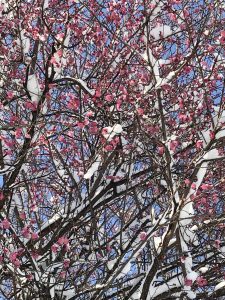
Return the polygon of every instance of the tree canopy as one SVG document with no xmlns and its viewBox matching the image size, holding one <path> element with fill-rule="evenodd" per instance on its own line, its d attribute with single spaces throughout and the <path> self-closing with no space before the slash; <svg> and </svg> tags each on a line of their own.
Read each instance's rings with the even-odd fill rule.
<svg viewBox="0 0 225 300">
<path fill-rule="evenodd" d="M 221 299 L 225 293 L 225 107 L 225 5 L 224 0 L 0 0 L 0 232 L 0 299 L 124 300 Z"/>
</svg>

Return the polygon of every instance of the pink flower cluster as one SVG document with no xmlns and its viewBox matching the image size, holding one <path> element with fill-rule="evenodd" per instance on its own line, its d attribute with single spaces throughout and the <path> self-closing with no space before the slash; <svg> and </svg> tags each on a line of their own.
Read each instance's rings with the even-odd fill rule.
<svg viewBox="0 0 225 300">
<path fill-rule="evenodd" d="M 59 238 L 56 244 L 55 242 L 51 247 L 52 252 L 55 253 L 60 250 L 60 248 L 64 247 L 64 248 L 67 252 L 70 249 L 69 240 L 67 237 L 63 236 Z"/>
</svg>

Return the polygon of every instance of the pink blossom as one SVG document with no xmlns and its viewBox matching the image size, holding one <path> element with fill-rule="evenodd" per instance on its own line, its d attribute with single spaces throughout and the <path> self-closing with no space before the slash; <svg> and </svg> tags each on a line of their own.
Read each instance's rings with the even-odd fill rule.
<svg viewBox="0 0 225 300">
<path fill-rule="evenodd" d="M 142 116 L 144 113 L 144 109 L 140 108 L 137 109 L 138 114 Z"/>
<path fill-rule="evenodd" d="M 12 99 L 14 95 L 12 91 L 8 91 L 7 93 L 7 97 L 8 99 Z"/>
<path fill-rule="evenodd" d="M 86 114 L 87 118 L 88 117 L 94 116 L 92 115 L 94 114 L 93 111 L 88 111 Z"/>
<path fill-rule="evenodd" d="M 165 148 L 161 146 L 157 148 L 158 150 L 159 155 L 163 156 L 162 155 L 164 154 L 165 150 Z"/>
<path fill-rule="evenodd" d="M 201 187 L 202 190 L 207 190 L 211 189 L 212 186 L 209 184 L 202 184 Z"/>
<path fill-rule="evenodd" d="M 221 31 L 221 34 L 219 40 L 222 45 L 224 45 L 225 43 L 225 30 Z"/>
<path fill-rule="evenodd" d="M 179 108 L 182 109 L 184 108 L 184 105 L 183 100 L 179 100 Z"/>
<path fill-rule="evenodd" d="M 37 103 L 31 102 L 29 101 L 24 103 L 24 107 L 27 109 L 29 109 L 33 111 L 37 109 Z"/>
<path fill-rule="evenodd" d="M 31 235 L 31 239 L 34 240 L 35 240 L 39 239 L 39 235 L 35 232 L 34 231 Z"/>
<path fill-rule="evenodd" d="M 186 9 L 184 9 L 183 12 L 184 17 L 186 18 L 190 15 L 188 10 Z"/>
<path fill-rule="evenodd" d="M 182 263 L 185 263 L 186 257 L 185 256 L 181 256 L 180 259 Z"/>
<path fill-rule="evenodd" d="M 20 263 L 19 259 L 15 259 L 12 263 L 13 263 L 15 267 L 20 267 L 21 263 Z"/>
<path fill-rule="evenodd" d="M 180 113 L 178 117 L 181 122 L 184 123 L 188 120 L 188 116 L 187 116 L 184 114 Z"/>
<path fill-rule="evenodd" d="M 22 248 L 18 248 L 16 252 L 18 256 L 20 256 L 26 251 Z"/>
<path fill-rule="evenodd" d="M 207 47 L 208 52 L 211 53 L 214 51 L 214 46 L 210 45 Z"/>
<path fill-rule="evenodd" d="M 59 141 L 61 142 L 65 142 L 65 140 L 64 136 L 60 135 L 58 138 Z"/>
<path fill-rule="evenodd" d="M 103 148 L 107 151 L 113 151 L 114 148 L 113 145 L 109 144 L 110 145 L 107 145 Z"/>
<path fill-rule="evenodd" d="M 172 21 L 176 21 L 177 20 L 177 16 L 173 13 L 170 13 L 169 16 Z"/>
<path fill-rule="evenodd" d="M 198 276 L 200 277 L 197 277 L 196 281 L 198 286 L 201 287 L 206 286 L 208 282 L 207 281 L 203 276 Z"/>
<path fill-rule="evenodd" d="M 116 103 L 116 108 L 119 112 L 122 104 L 122 100 L 120 99 L 118 99 Z"/>
<path fill-rule="evenodd" d="M 82 129 L 86 126 L 85 125 L 83 122 L 77 122 L 77 126 Z"/>
<path fill-rule="evenodd" d="M 64 236 L 62 237 L 60 237 L 57 242 L 60 246 L 65 245 L 67 245 L 69 242 L 68 238 Z"/>
<path fill-rule="evenodd" d="M 187 277 L 184 282 L 185 285 L 188 286 L 192 286 L 193 282 L 191 279 L 187 279 Z"/>
<path fill-rule="evenodd" d="M 47 40 L 47 36 L 46 35 L 42 35 L 38 34 L 38 36 L 40 40 L 40 41 L 45 42 Z"/>
<path fill-rule="evenodd" d="M 59 274 L 60 278 L 65 279 L 66 277 L 66 271 L 61 271 Z"/>
<path fill-rule="evenodd" d="M 98 132 L 98 127 L 96 126 L 91 126 L 90 128 L 89 126 L 89 131 L 88 129 L 89 133 L 93 134 L 97 134 Z"/>
<path fill-rule="evenodd" d="M 52 64 L 56 64 L 57 63 L 55 55 L 54 57 L 53 55 L 51 59 L 50 60 L 51 65 Z"/>
<path fill-rule="evenodd" d="M 9 223 L 8 219 L 5 218 L 1 223 L 1 227 L 4 229 L 9 229 L 10 227 L 10 221 Z"/>
<path fill-rule="evenodd" d="M 215 133 L 214 132 L 210 130 L 209 134 L 210 136 L 210 138 L 212 141 L 215 137 Z"/>
<path fill-rule="evenodd" d="M 39 254 L 35 251 L 34 250 L 31 254 L 32 258 L 37 259 L 39 258 Z"/>
<path fill-rule="evenodd" d="M 109 245 L 106 246 L 106 251 L 109 252 L 112 250 L 112 247 Z"/>
<path fill-rule="evenodd" d="M 31 138 L 31 135 L 28 133 L 26 133 L 25 136 L 27 138 Z"/>
<path fill-rule="evenodd" d="M 192 183 L 191 186 L 191 188 L 195 190 L 196 188 L 196 183 Z"/>
<path fill-rule="evenodd" d="M 63 55 L 63 50 L 61 49 L 59 49 L 56 54 L 57 54 L 60 59 Z"/>
<path fill-rule="evenodd" d="M 175 140 L 172 140 L 170 143 L 170 149 L 171 151 L 175 151 L 177 147 L 179 144 L 179 142 Z"/>
<path fill-rule="evenodd" d="M 217 239 L 217 240 L 214 241 L 214 244 L 217 249 L 220 248 L 221 241 Z"/>
<path fill-rule="evenodd" d="M 111 102 L 113 100 L 113 96 L 109 94 L 108 93 L 105 97 L 106 101 Z"/>
<path fill-rule="evenodd" d="M 36 203 L 34 201 L 32 204 L 31 202 L 30 209 L 32 212 L 37 212 L 38 211 L 38 207 Z"/>
<path fill-rule="evenodd" d="M 18 253 L 16 252 L 14 252 L 10 254 L 9 258 L 11 262 L 12 262 L 14 266 L 19 267 L 20 266 L 20 262 L 18 258 L 17 259 Z"/>
<path fill-rule="evenodd" d="M 10 148 L 11 148 L 15 145 L 15 141 L 7 139 L 4 140 L 6 141 L 4 141 L 7 147 L 8 146 Z"/>
<path fill-rule="evenodd" d="M 57 252 L 59 248 L 58 244 L 53 244 L 51 247 L 52 252 L 55 253 Z"/>
<path fill-rule="evenodd" d="M 179 4 L 183 1 L 179 0 L 172 0 L 172 2 L 170 3 L 175 4 Z"/>
<path fill-rule="evenodd" d="M 199 140 L 196 142 L 196 148 L 199 149 L 203 148 L 203 141 Z"/>
<path fill-rule="evenodd" d="M 2 191 L 0 193 L 0 201 L 2 201 L 4 199 L 4 195 Z"/>
<path fill-rule="evenodd" d="M 102 135 L 104 135 L 108 133 L 108 129 L 107 128 L 103 128 L 102 131 Z"/>
<path fill-rule="evenodd" d="M 25 212 L 21 212 L 20 211 L 19 216 L 21 220 L 25 220 L 26 219 L 26 215 Z"/>
<path fill-rule="evenodd" d="M 69 243 L 64 245 L 64 249 L 66 252 L 70 250 L 70 244 Z"/>
<path fill-rule="evenodd" d="M 9 258 L 12 263 L 15 259 L 16 259 L 18 254 L 16 253 L 18 252 L 14 252 L 12 253 L 11 253 Z"/>
<path fill-rule="evenodd" d="M 34 40 L 37 40 L 39 37 L 39 32 L 37 28 L 33 28 L 32 31 L 32 35 Z"/>
<path fill-rule="evenodd" d="M 5 247 L 3 247 L 3 252 L 4 254 L 8 254 L 9 253 L 9 249 Z"/>
<path fill-rule="evenodd" d="M 188 185 L 191 183 L 190 179 L 187 179 L 187 177 L 184 181 L 185 184 Z"/>
<path fill-rule="evenodd" d="M 25 238 L 30 238 L 30 232 L 31 234 L 30 229 L 28 226 L 25 226 L 21 231 L 22 236 Z"/>
<path fill-rule="evenodd" d="M 99 89 L 97 89 L 95 93 L 96 98 L 97 97 L 100 97 L 101 95 L 101 93 Z"/>
<path fill-rule="evenodd" d="M 79 105 L 79 103 L 75 101 L 70 100 L 67 105 L 68 108 L 74 110 L 78 109 Z"/>
<path fill-rule="evenodd" d="M 216 202 L 217 202 L 219 198 L 218 199 L 218 195 L 214 193 L 213 196 L 213 201 Z"/>
<path fill-rule="evenodd" d="M 66 269 L 69 268 L 70 263 L 70 259 L 64 259 L 63 263 L 63 267 Z"/>
<path fill-rule="evenodd" d="M 64 33 L 60 33 L 56 35 L 56 39 L 59 39 L 57 40 L 62 41 L 64 37 Z"/>
<path fill-rule="evenodd" d="M 32 281 L 33 279 L 33 275 L 31 274 L 27 274 L 26 277 L 28 280 L 28 281 Z"/>
<path fill-rule="evenodd" d="M 15 136 L 16 138 L 20 138 L 22 134 L 22 128 L 17 128 L 15 131 Z"/>
<path fill-rule="evenodd" d="M 147 233 L 143 231 L 141 233 L 140 231 L 139 237 L 141 241 L 145 241 L 147 238 Z"/>
</svg>

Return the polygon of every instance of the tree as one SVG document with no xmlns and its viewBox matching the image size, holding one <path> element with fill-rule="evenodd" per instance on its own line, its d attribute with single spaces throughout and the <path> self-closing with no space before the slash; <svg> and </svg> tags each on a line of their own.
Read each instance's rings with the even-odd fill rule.
<svg viewBox="0 0 225 300">
<path fill-rule="evenodd" d="M 0 60 L 0 184 L 0 235 L 0 292 L 2 299 L 83 299 L 87 300 L 114 299 L 132 300 L 167 299 L 221 299 L 225 293 L 225 204 L 224 200 L 225 186 L 225 94 L 225 6 L 223 0 L 97 0 L 0 0 L 0 7 Z"/>
</svg>

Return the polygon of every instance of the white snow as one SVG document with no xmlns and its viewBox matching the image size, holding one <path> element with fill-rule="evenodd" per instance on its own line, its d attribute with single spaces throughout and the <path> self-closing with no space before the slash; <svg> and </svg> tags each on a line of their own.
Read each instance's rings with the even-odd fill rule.
<svg viewBox="0 0 225 300">
<path fill-rule="evenodd" d="M 131 300 L 140 300 L 141 294 L 139 291 L 137 291 L 131 296 Z"/>
<path fill-rule="evenodd" d="M 90 95 L 94 96 L 95 92 L 95 91 L 87 87 L 87 84 L 84 80 L 80 79 L 75 79 L 75 81 L 79 82 L 83 87 Z"/>
<path fill-rule="evenodd" d="M 90 179 L 93 175 L 98 169 L 100 164 L 101 164 L 101 160 L 97 160 L 97 162 L 96 160 L 84 175 L 85 180 L 86 179 Z"/>
<path fill-rule="evenodd" d="M 0 173 L 1 175 L 6 174 L 13 171 L 14 167 L 12 166 L 8 166 L 2 169 L 0 169 Z"/>
<path fill-rule="evenodd" d="M 180 222 L 182 226 L 185 226 L 191 223 L 192 221 L 191 217 L 194 215 L 193 203 L 190 200 L 183 208 L 180 213 L 180 218 L 181 222 Z"/>
<path fill-rule="evenodd" d="M 1 0 L 0 2 L 0 6 L 2 6 L 2 10 L 5 11 L 7 10 L 8 6 L 8 1 L 6 0 Z"/>
<path fill-rule="evenodd" d="M 201 267 L 199 270 L 199 272 L 203 273 L 203 274 L 207 272 L 209 268 L 205 266 L 206 267 Z"/>
<path fill-rule="evenodd" d="M 179 287 L 181 286 L 181 277 L 179 274 L 178 277 L 174 278 L 170 280 L 166 283 L 163 284 L 156 287 L 155 287 L 152 283 L 149 289 L 148 300 L 156 298 L 156 297 L 165 292 L 169 290 L 170 288 Z"/>
<path fill-rule="evenodd" d="M 221 110 L 221 108 L 217 106 L 215 106 L 213 107 L 216 114 L 215 115 L 213 118 L 214 121 L 216 126 L 221 125 L 221 123 L 225 123 L 225 110 Z"/>
<path fill-rule="evenodd" d="M 84 90 L 89 93 L 89 94 L 93 96 L 95 95 L 95 91 L 92 89 L 88 88 L 87 83 L 83 80 L 79 78 L 76 78 L 68 76 L 62 77 L 59 73 L 56 78 L 55 82 L 66 80 L 68 80 L 80 85 L 83 89 Z M 51 74 L 51 69 L 49 71 Z M 59 71 L 61 72 L 60 69 Z"/>
<path fill-rule="evenodd" d="M 154 242 L 154 247 L 158 254 L 160 252 L 162 244 L 162 238 L 164 237 L 155 237 L 153 238 Z"/>
<path fill-rule="evenodd" d="M 207 160 L 206 162 L 205 160 L 201 165 L 198 171 L 197 176 L 197 182 L 195 182 L 196 186 L 196 190 L 191 189 L 189 193 L 187 198 L 191 197 L 189 196 L 195 193 L 195 191 L 197 191 L 200 185 L 201 185 L 207 170 L 208 164 Z M 199 160 L 202 161 L 202 158 Z"/>
<path fill-rule="evenodd" d="M 38 104 L 37 103 L 39 100 L 41 94 L 40 90 L 40 86 L 39 85 L 38 80 L 35 74 L 33 74 L 28 76 L 27 89 L 29 91 L 31 98 L 31 99 L 34 104 Z"/>
<path fill-rule="evenodd" d="M 196 299 L 196 293 L 194 291 L 190 290 L 188 292 L 187 290 L 187 295 L 189 299 Z"/>
<path fill-rule="evenodd" d="M 193 241 L 194 235 L 194 231 L 188 228 L 187 226 L 191 224 L 192 220 L 192 216 L 194 215 L 193 203 L 190 199 L 190 196 L 196 192 L 201 184 L 203 180 L 207 170 L 208 162 L 203 162 L 200 167 L 197 173 L 197 182 L 195 182 L 196 186 L 196 190 L 191 188 L 187 196 L 187 201 L 183 208 L 181 209 L 180 216 L 180 235 L 181 247 L 183 252 L 188 252 L 189 248 L 188 247 L 188 242 Z M 197 272 L 192 271 L 192 265 L 193 263 L 191 254 L 189 253 L 188 257 L 184 259 L 184 265 L 187 272 L 188 273 L 187 278 L 193 280 L 191 281 L 195 281 L 198 276 Z M 202 159 L 201 157 L 200 162 Z"/>
<path fill-rule="evenodd" d="M 44 2 L 43 9 L 44 9 L 48 8 L 49 2 L 48 4 L 48 0 L 44 0 Z"/>
<path fill-rule="evenodd" d="M 192 231 L 194 231 L 198 230 L 198 226 L 197 225 L 193 225 L 191 228 Z"/>
<path fill-rule="evenodd" d="M 208 218 L 208 220 L 204 220 L 203 223 L 205 224 L 209 224 L 211 222 Z"/>
<path fill-rule="evenodd" d="M 212 159 L 216 159 L 220 157 L 220 156 L 217 149 L 212 149 L 206 153 L 203 157 L 203 159 L 211 160 Z"/>
<path fill-rule="evenodd" d="M 199 276 L 197 272 L 193 271 L 189 272 L 187 275 L 187 279 L 192 280 L 193 283 L 197 278 Z"/>
<path fill-rule="evenodd" d="M 114 137 L 115 135 L 120 134 L 123 130 L 122 126 L 119 124 L 115 124 L 112 128 L 111 126 L 105 127 L 104 126 L 103 131 L 102 135 L 105 136 L 103 137 L 109 141 L 111 141 Z"/>
<path fill-rule="evenodd" d="M 107 264 L 108 269 L 111 270 L 112 270 L 112 269 L 114 266 L 117 260 L 118 259 L 113 259 L 115 260 L 110 260 Z"/>
<path fill-rule="evenodd" d="M 203 137 L 203 143 L 204 147 L 206 147 L 210 141 L 210 135 L 209 130 L 205 131 L 202 131 L 201 134 Z"/>
<path fill-rule="evenodd" d="M 219 139 L 225 137 L 225 129 L 220 130 L 217 134 L 216 132 L 216 139 Z"/>
<path fill-rule="evenodd" d="M 158 79 L 156 84 L 155 87 L 157 89 L 161 88 L 162 86 L 169 83 L 173 78 L 176 74 L 176 72 L 175 71 L 171 71 L 165 78 L 160 78 Z"/>
<path fill-rule="evenodd" d="M 118 273 L 117 279 L 118 279 L 125 276 L 125 274 L 126 276 L 128 272 L 129 274 L 131 267 L 131 261 L 128 261 L 128 264 L 127 262 L 121 271 L 119 275 Z"/>
<path fill-rule="evenodd" d="M 216 291 L 224 287 L 225 287 L 225 281 L 223 281 L 221 282 L 215 286 L 215 290 L 213 291 Z"/>
<path fill-rule="evenodd" d="M 164 38 L 172 34 L 173 33 L 170 27 L 166 25 L 160 25 L 156 27 L 150 31 L 150 33 L 154 38 L 155 39 L 160 39 L 162 37 Z"/>
<path fill-rule="evenodd" d="M 101 289 L 105 287 L 105 285 L 103 284 L 96 284 L 95 287 L 97 289 Z"/>
<path fill-rule="evenodd" d="M 169 246 L 173 245 L 176 241 L 176 238 L 172 238 L 169 243 L 168 246 Z"/>
<path fill-rule="evenodd" d="M 51 218 L 41 226 L 40 231 L 37 232 L 39 232 L 43 231 L 45 228 L 52 224 L 56 221 L 63 217 L 61 214 L 57 213 L 55 214 L 54 214 L 52 218 Z"/>
<path fill-rule="evenodd" d="M 117 124 L 113 126 L 113 132 L 117 133 L 115 134 L 120 134 L 123 130 L 122 126 L 119 124 Z"/>
<path fill-rule="evenodd" d="M 25 31 L 24 29 L 20 31 L 22 44 L 23 50 L 24 55 L 28 53 L 30 48 L 30 40 L 29 38 L 25 36 Z"/>
</svg>

